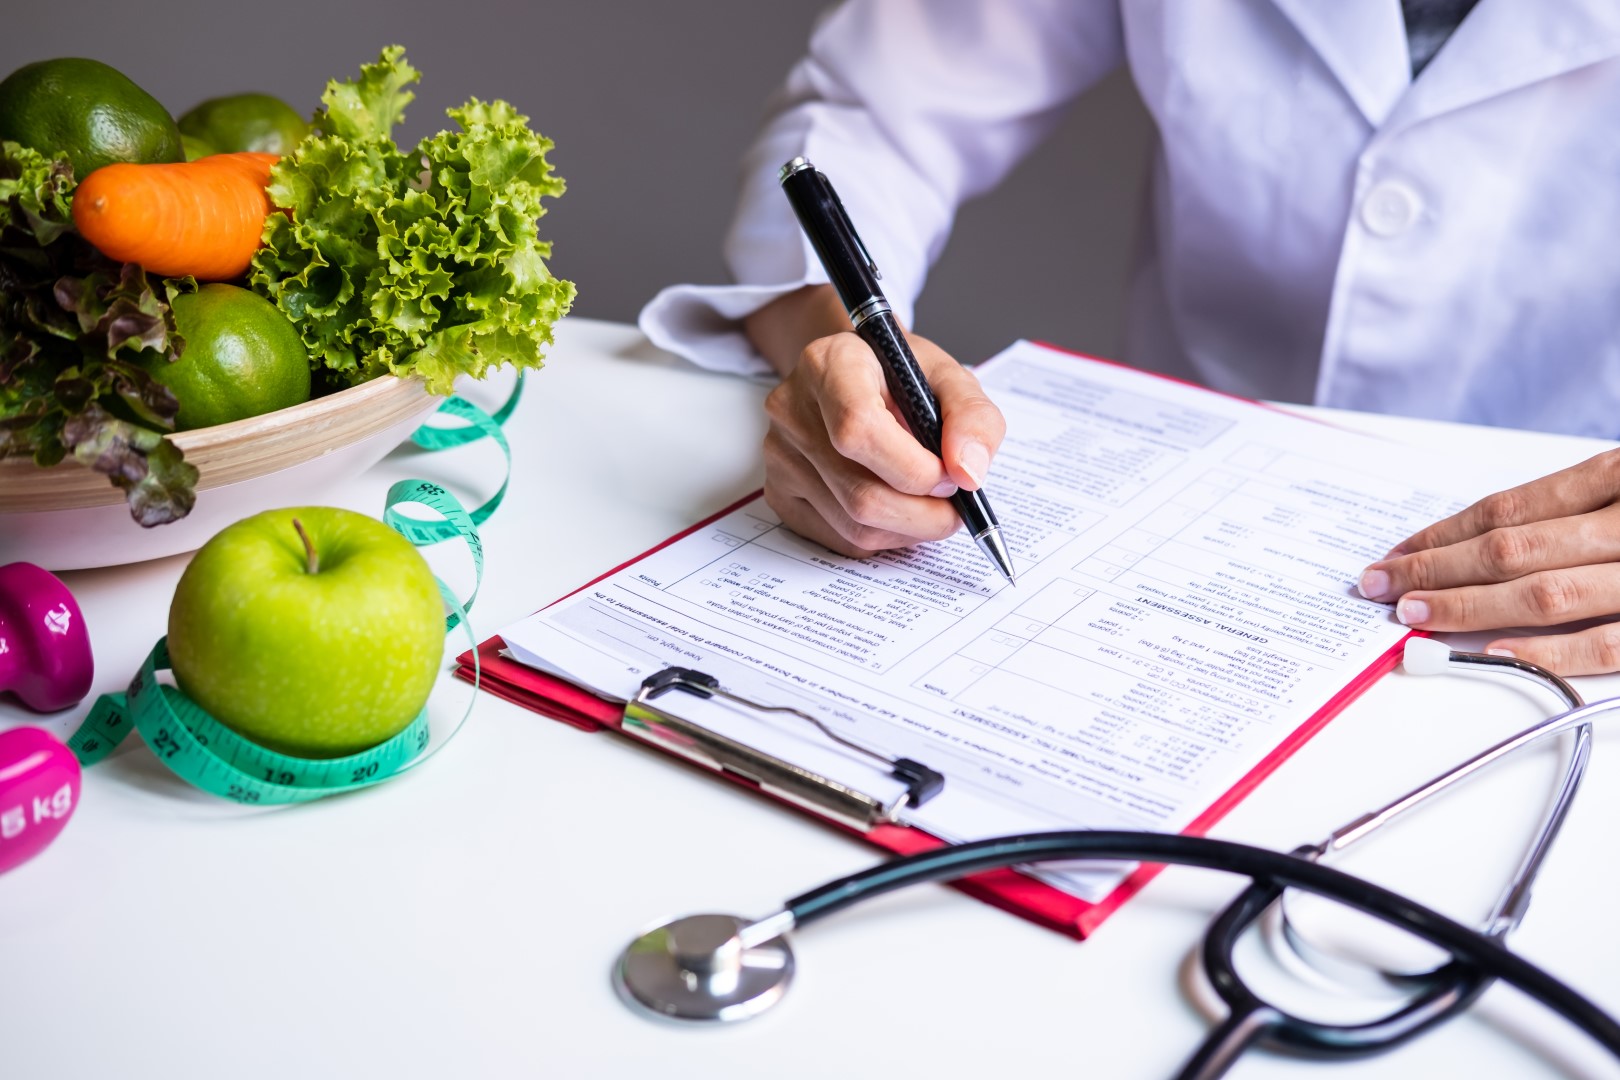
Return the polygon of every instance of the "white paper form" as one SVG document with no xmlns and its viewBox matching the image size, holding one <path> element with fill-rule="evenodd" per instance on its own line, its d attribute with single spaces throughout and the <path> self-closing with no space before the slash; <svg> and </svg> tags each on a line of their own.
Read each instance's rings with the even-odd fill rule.
<svg viewBox="0 0 1620 1080">
<path fill-rule="evenodd" d="M 862 560 L 839 557 L 791 533 L 758 498 L 582 592 L 500 633 L 517 657 L 613 698 L 628 698 L 646 675 L 671 664 L 700 669 L 743 697 L 810 710 L 851 738 L 925 763 L 947 775 L 946 790 L 907 820 L 949 841 L 1053 827 L 1182 830 L 1405 636 L 1388 607 L 1360 599 L 1353 586 L 1361 569 L 1409 534 L 1502 484 L 1458 463 L 1142 373 L 1021 342 L 978 369 L 982 383 L 1007 416 L 1008 434 L 986 482 L 1018 570 L 1019 586 L 1008 587 L 966 536 Z M 1101 899 L 1131 868 L 1069 868 L 1044 876 L 1086 899 Z M 803 756 L 804 733 L 755 725 L 744 740 L 789 760 Z M 871 766 L 851 753 L 842 781 L 860 787 Z"/>
</svg>

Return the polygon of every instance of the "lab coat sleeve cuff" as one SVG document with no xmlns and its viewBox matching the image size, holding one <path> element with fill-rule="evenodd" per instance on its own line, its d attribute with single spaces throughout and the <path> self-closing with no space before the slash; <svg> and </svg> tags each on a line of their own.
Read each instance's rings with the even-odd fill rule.
<svg viewBox="0 0 1620 1080">
<path fill-rule="evenodd" d="M 742 319 L 780 296 L 797 289 L 808 282 L 791 282 L 772 285 L 675 285 L 664 288 L 643 307 L 637 320 L 642 333 L 656 346 L 707 370 L 759 378 L 774 377 L 774 372 L 743 332 Z"/>
<path fill-rule="evenodd" d="M 826 283 L 825 275 L 816 273 L 797 280 L 774 284 L 700 285 L 682 284 L 665 287 L 643 307 L 638 317 L 639 328 L 652 344 L 707 370 L 759 378 L 775 378 L 775 373 L 763 357 L 758 354 L 742 329 L 742 320 L 774 299 L 808 285 Z M 902 323 L 909 324 L 911 305 L 895 303 L 894 308 Z"/>
</svg>

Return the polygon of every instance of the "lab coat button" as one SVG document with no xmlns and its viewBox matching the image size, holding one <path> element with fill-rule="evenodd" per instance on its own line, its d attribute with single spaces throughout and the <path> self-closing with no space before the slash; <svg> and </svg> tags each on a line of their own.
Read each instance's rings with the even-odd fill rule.
<svg viewBox="0 0 1620 1080">
<path fill-rule="evenodd" d="M 1361 216 L 1364 226 L 1375 235 L 1383 237 L 1393 237 L 1403 232 L 1413 224 L 1417 218 L 1420 207 L 1418 196 L 1409 186 L 1398 182 L 1387 181 L 1376 185 L 1368 194 L 1361 205 Z"/>
</svg>

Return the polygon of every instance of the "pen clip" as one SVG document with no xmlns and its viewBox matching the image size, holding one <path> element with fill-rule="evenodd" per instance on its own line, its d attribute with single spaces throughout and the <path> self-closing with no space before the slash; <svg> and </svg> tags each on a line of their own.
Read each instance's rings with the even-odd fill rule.
<svg viewBox="0 0 1620 1080">
<path fill-rule="evenodd" d="M 882 274 L 853 224 L 838 194 L 824 174 L 816 170 L 817 175 L 836 206 L 844 227 L 853 241 L 867 267 L 876 279 L 881 280 Z"/>
</svg>

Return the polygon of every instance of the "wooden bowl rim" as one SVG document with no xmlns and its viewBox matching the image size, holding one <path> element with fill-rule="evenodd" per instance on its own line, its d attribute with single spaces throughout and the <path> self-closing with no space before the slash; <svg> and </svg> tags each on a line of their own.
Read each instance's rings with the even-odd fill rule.
<svg viewBox="0 0 1620 1080">
<path fill-rule="evenodd" d="M 387 374 L 324 396 L 254 417 L 165 436 L 199 469 L 198 492 L 268 476 L 368 439 L 412 416 L 427 412 L 434 400 L 420 378 Z M 0 459 L 0 515 L 80 508 L 124 502 L 125 494 L 101 475 L 69 457 L 54 467 L 40 468 L 27 458 Z M 342 441 L 330 442 L 320 436 L 340 418 L 347 422 Z M 262 458 L 245 458 L 242 453 L 251 447 L 264 450 Z"/>
<path fill-rule="evenodd" d="M 228 446 L 271 428 L 280 428 L 290 423 L 309 422 L 323 418 L 327 414 L 365 405 L 376 399 L 415 396 L 413 389 L 426 393 L 421 380 L 415 376 L 407 378 L 386 374 L 351 387 L 278 410 L 224 424 L 178 432 L 165 436 L 184 452 L 208 450 Z"/>
</svg>

